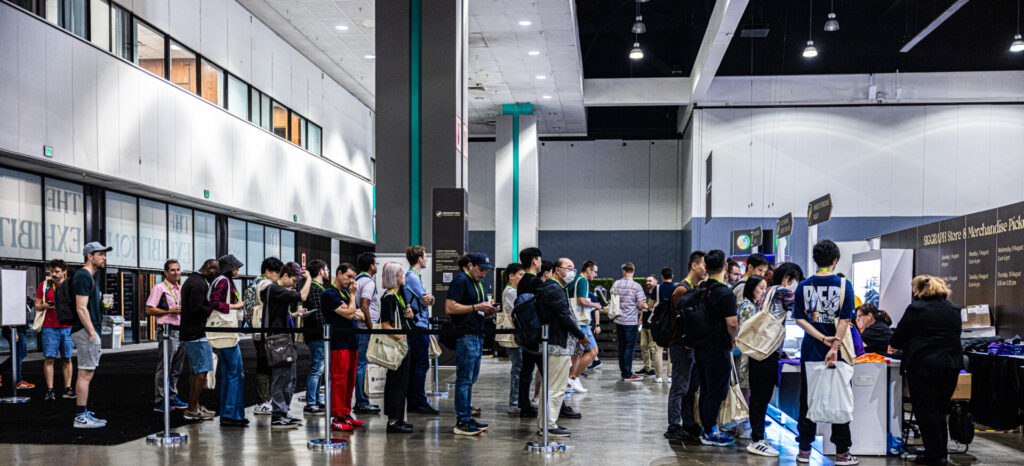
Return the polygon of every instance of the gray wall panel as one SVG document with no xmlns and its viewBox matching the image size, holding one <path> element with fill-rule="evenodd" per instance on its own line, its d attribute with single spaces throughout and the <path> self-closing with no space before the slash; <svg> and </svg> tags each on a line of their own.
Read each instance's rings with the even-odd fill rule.
<svg viewBox="0 0 1024 466">
<path fill-rule="evenodd" d="M 72 49 L 66 47 L 52 37 L 47 35 L 45 42 L 47 62 L 47 70 L 45 78 L 46 90 L 46 104 L 43 108 L 46 112 L 46 140 L 48 145 L 61 148 L 61 159 L 67 162 L 73 161 L 73 112 L 92 112 L 96 105 L 80 109 L 74 108 L 73 103 L 74 87 Z M 92 94 L 90 100 L 95 103 L 95 94 Z M 95 141 L 95 133 L 93 133 L 92 141 Z M 8 62 L 2 66 L 10 66 Z"/>
<path fill-rule="evenodd" d="M 168 16 L 169 28 L 164 30 L 184 45 L 193 50 L 200 50 L 202 45 L 200 32 L 201 22 L 205 21 L 207 16 L 205 9 L 201 10 L 201 0 L 174 0 L 169 2 Z"/>
<path fill-rule="evenodd" d="M 0 62 L 5 65 L 0 67 L 0 82 L 11 83 L 19 82 L 20 68 L 19 51 L 18 47 L 0 47 Z M 20 27 L 19 22 L 20 15 L 8 14 L 0 8 L 0 44 L 18 44 Z M 19 138 L 19 118 L 8 117 L 0 119 L 0 147 L 17 147 Z M 0 86 L 0 108 L 9 109 L 19 109 L 18 86 Z"/>
<path fill-rule="evenodd" d="M 199 23 L 200 31 L 200 48 L 203 54 L 219 65 L 225 66 L 228 61 L 227 49 L 229 44 L 227 28 L 228 22 L 228 3 L 233 3 L 233 0 L 201 0 L 200 19 Z"/>
<path fill-rule="evenodd" d="M 252 82 L 252 44 L 251 17 L 248 11 L 236 2 L 228 1 L 227 32 L 228 36 L 227 59 L 223 64 L 229 71 L 247 82 Z"/>
<path fill-rule="evenodd" d="M 46 65 L 45 42 L 43 38 L 50 27 L 25 15 L 20 21 L 17 42 L 19 49 L 18 59 L 19 63 L 19 74 L 18 78 L 20 99 L 16 114 L 8 116 L 19 119 L 19 129 L 18 150 L 27 153 L 39 153 L 45 140 L 46 134 L 46 91 L 45 82 Z"/>
<path fill-rule="evenodd" d="M 91 170 L 98 170 L 108 173 L 117 173 L 119 165 L 117 154 L 121 149 L 120 142 L 120 123 L 118 108 L 122 97 L 118 95 L 120 83 L 120 69 L 126 65 L 118 63 L 108 67 L 98 67 L 99 57 L 84 44 L 75 42 L 72 47 L 73 68 L 72 105 L 74 147 L 73 151 L 74 165 Z M 49 31 L 48 40 L 56 37 L 57 31 Z M 101 96 L 111 100 L 100 102 Z M 101 153 L 105 155 L 110 154 L 110 157 L 98 157 Z M 109 78 L 110 82 L 101 81 L 101 78 Z M 64 158 L 58 161 L 64 162 L 69 159 Z M 99 114 L 96 109 L 107 113 Z M 109 152 L 99 152 L 102 148 Z"/>
</svg>

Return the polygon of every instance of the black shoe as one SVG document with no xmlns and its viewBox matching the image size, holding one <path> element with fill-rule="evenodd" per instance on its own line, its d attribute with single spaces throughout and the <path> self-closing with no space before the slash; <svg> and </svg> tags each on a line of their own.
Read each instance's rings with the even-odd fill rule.
<svg viewBox="0 0 1024 466">
<path fill-rule="evenodd" d="M 422 414 L 433 415 L 438 415 L 440 412 L 429 405 L 423 405 L 410 409 L 411 412 Z"/>
<path fill-rule="evenodd" d="M 588 376 L 585 372 L 580 374 L 580 377 L 585 378 L 589 377 Z"/>
<path fill-rule="evenodd" d="M 699 438 L 703 434 L 701 427 L 697 425 L 684 425 L 682 428 L 684 432 L 690 436 L 695 439 Z"/>
<path fill-rule="evenodd" d="M 558 427 L 553 429 L 548 429 L 548 433 L 550 437 L 571 437 L 571 432 L 563 427 Z M 543 431 L 538 429 L 538 435 L 543 435 Z"/>
<path fill-rule="evenodd" d="M 358 414 L 376 414 L 380 412 L 380 409 L 371 405 L 364 406 L 357 406 L 352 410 Z"/>
<path fill-rule="evenodd" d="M 303 410 L 304 414 L 312 416 L 323 416 L 325 413 L 325 409 L 315 405 L 307 405 Z"/>
<path fill-rule="evenodd" d="M 596 361 L 592 362 L 588 368 L 589 369 L 596 369 L 600 367 L 603 363 L 601 360 L 594 360 Z"/>
<path fill-rule="evenodd" d="M 570 406 L 564 404 L 560 410 L 559 416 L 560 418 L 575 419 L 582 419 L 582 414 L 573 410 Z"/>
<path fill-rule="evenodd" d="M 474 436 L 479 434 L 484 431 L 476 427 L 476 426 L 470 423 L 459 423 L 453 430 L 456 435 Z"/>
<path fill-rule="evenodd" d="M 675 424 L 676 425 L 671 425 L 663 435 L 667 439 L 671 441 L 680 441 L 693 439 L 694 437 L 689 434 L 681 425 Z"/>
<path fill-rule="evenodd" d="M 413 432 L 412 425 L 400 421 L 396 421 L 395 423 L 387 425 L 386 432 L 391 433 L 408 434 Z"/>
<path fill-rule="evenodd" d="M 919 455 L 914 458 L 913 463 L 916 464 L 935 466 L 943 466 L 947 464 L 947 458 L 929 458 L 923 455 Z"/>
<path fill-rule="evenodd" d="M 62 398 L 67 399 L 74 399 L 76 398 L 76 394 L 73 388 L 67 387 L 64 391 L 62 395 Z"/>
<path fill-rule="evenodd" d="M 44 400 L 56 400 L 56 396 L 53 390 L 48 390 L 45 395 Z"/>
<path fill-rule="evenodd" d="M 521 410 L 519 414 L 520 418 L 537 418 L 538 416 L 538 410 L 536 409 L 532 409 L 532 408 L 528 410 Z"/>
<path fill-rule="evenodd" d="M 248 419 L 236 419 L 224 418 L 222 417 L 219 424 L 223 427 L 246 427 L 250 424 Z"/>
<path fill-rule="evenodd" d="M 286 417 L 280 418 L 274 418 L 271 422 L 271 428 L 275 430 L 294 429 L 298 428 L 300 425 L 293 423 L 291 419 Z"/>
</svg>

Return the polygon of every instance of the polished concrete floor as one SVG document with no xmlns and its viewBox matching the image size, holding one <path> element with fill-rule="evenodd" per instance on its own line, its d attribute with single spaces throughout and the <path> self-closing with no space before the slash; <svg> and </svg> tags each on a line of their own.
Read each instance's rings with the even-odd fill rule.
<svg viewBox="0 0 1024 466">
<path fill-rule="evenodd" d="M 563 440 L 567 451 L 548 455 L 524 452 L 525 443 L 538 440 L 535 421 L 507 415 L 508 360 L 487 357 L 483 362 L 480 377 L 475 389 L 473 403 L 484 411 L 479 419 L 492 425 L 489 431 L 477 437 L 454 436 L 453 397 L 435 398 L 442 412 L 440 416 L 409 415 L 409 421 L 416 426 L 413 435 L 384 434 L 385 417 L 363 416 L 368 425 L 361 431 L 333 435 L 349 441 L 349 447 L 332 454 L 307 450 L 307 440 L 322 437 L 322 418 L 308 418 L 305 426 L 293 431 L 270 431 L 268 416 L 249 416 L 255 422 L 250 428 L 221 428 L 216 420 L 182 427 L 191 440 L 181 448 L 164 448 L 147 445 L 144 436 L 149 432 L 139 432 L 139 440 L 116 446 L 0 445 L 0 464 L 106 465 L 163 464 L 379 464 L 454 465 L 485 464 L 489 466 L 552 463 L 571 465 L 713 464 L 795 464 L 796 445 L 791 434 L 774 425 L 769 430 L 769 440 L 784 452 L 781 460 L 749 456 L 740 444 L 724 449 L 691 444 L 671 445 L 661 437 L 666 425 L 665 404 L 669 384 L 621 382 L 613 362 L 607 362 L 603 371 L 595 371 L 583 382 L 590 392 L 573 396 L 570 403 L 585 415 L 582 420 L 565 420 L 559 423 L 573 432 L 573 437 Z M 951 462 L 957 464 L 1024 464 L 1019 434 L 980 434 L 967 455 L 953 456 Z M 901 458 L 861 458 L 864 465 L 903 464 Z M 454 380 L 453 371 L 441 369 L 442 387 Z M 832 464 L 829 459 L 814 453 L 815 464 Z M 301 415 L 301 405 L 296 396 L 292 414 Z M 4 424 L 5 429 L 18 427 Z"/>
</svg>

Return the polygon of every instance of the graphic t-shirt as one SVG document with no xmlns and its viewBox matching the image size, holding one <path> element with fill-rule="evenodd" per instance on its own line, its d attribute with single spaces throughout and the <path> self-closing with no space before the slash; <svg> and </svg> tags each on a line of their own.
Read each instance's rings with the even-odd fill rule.
<svg viewBox="0 0 1024 466">
<path fill-rule="evenodd" d="M 845 282 L 845 299 L 840 303 L 842 278 L 834 275 L 827 276 L 811 276 L 799 284 L 795 292 L 793 318 L 806 320 L 825 336 L 835 336 L 837 330 L 835 324 L 835 319 L 851 320 L 855 318 L 854 297 L 853 285 L 848 281 Z M 823 343 L 811 337 L 804 337 L 801 349 L 801 361 L 823 361 L 830 348 Z"/>
</svg>

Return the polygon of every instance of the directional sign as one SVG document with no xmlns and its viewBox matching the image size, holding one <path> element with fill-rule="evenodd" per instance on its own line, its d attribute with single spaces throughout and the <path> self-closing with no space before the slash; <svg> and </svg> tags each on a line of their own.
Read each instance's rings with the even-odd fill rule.
<svg viewBox="0 0 1024 466">
<path fill-rule="evenodd" d="M 808 226 L 813 226 L 828 221 L 831 217 L 833 205 L 830 193 L 826 195 L 810 202 L 808 206 Z"/>
</svg>

